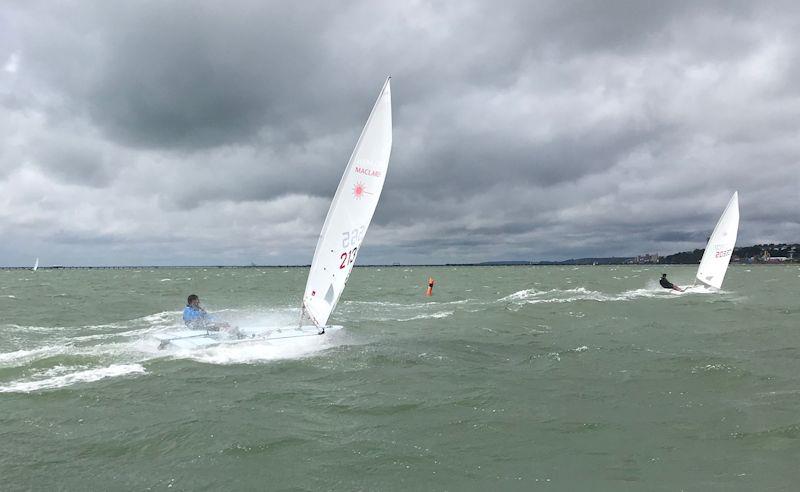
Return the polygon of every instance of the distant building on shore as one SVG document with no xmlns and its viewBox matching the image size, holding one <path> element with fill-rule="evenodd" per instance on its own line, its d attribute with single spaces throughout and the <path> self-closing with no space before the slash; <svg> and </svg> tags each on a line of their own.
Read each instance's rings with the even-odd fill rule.
<svg viewBox="0 0 800 492">
<path fill-rule="evenodd" d="M 767 262 L 768 263 L 780 263 L 788 261 L 790 261 L 790 257 L 776 256 L 771 256 Z"/>
<path fill-rule="evenodd" d="M 633 261 L 634 264 L 656 264 L 660 263 L 660 258 L 657 252 L 653 254 L 646 254 L 640 255 L 634 258 Z"/>
</svg>

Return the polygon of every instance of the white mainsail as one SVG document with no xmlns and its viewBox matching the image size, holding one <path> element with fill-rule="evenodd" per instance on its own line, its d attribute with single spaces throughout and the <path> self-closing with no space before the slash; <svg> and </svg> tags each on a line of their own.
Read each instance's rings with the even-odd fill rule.
<svg viewBox="0 0 800 492">
<path fill-rule="evenodd" d="M 720 289 L 736 242 L 739 220 L 738 192 L 734 192 L 708 241 L 697 272 L 696 277 L 701 283 Z"/>
<path fill-rule="evenodd" d="M 35 263 L 32 269 L 33 272 L 37 271 L 39 264 L 39 258 L 37 257 L 35 261 Z"/>
<path fill-rule="evenodd" d="M 380 197 L 387 171 L 392 143 L 392 130 L 390 78 L 387 78 L 353 151 L 335 194 L 322 228 L 312 262 L 302 303 L 302 316 L 306 316 L 318 327 L 325 326 L 341 295 L 354 264 L 358 252 L 368 228 Z"/>
</svg>

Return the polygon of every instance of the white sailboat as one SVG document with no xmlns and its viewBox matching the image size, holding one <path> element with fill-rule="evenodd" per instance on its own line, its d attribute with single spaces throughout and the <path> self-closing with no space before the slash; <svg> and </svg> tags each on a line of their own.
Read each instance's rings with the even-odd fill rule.
<svg viewBox="0 0 800 492">
<path fill-rule="evenodd" d="M 720 289 L 728 267 L 736 241 L 738 231 L 739 219 L 738 192 L 734 192 L 713 231 L 707 244 L 696 274 L 696 279 L 704 285 Z"/>
<path fill-rule="evenodd" d="M 33 272 L 37 271 L 39 266 L 39 258 L 37 257 L 35 261 L 35 263 L 32 269 Z"/>
<path fill-rule="evenodd" d="M 387 78 L 375 103 L 348 162 L 323 224 L 311 265 L 301 306 L 300 326 L 269 330 L 240 328 L 246 338 L 233 340 L 226 333 L 185 330 L 154 335 L 160 342 L 159 349 L 171 345 L 181 348 L 196 348 L 223 343 L 234 343 L 245 342 L 254 338 L 268 341 L 324 334 L 327 329 L 342 327 L 327 326 L 327 322 L 343 291 L 378 203 L 386 176 L 392 143 L 392 128 L 390 78 Z M 303 325 L 308 320 L 312 325 Z"/>
</svg>

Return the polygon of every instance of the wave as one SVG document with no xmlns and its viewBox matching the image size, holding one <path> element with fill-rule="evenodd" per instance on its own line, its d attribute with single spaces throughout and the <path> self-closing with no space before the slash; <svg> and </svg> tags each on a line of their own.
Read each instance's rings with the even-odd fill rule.
<svg viewBox="0 0 800 492">
<path fill-rule="evenodd" d="M 643 298 L 660 298 L 667 299 L 672 298 L 683 293 L 660 288 L 644 288 L 628 290 L 615 294 L 592 290 L 581 287 L 567 289 L 553 289 L 540 291 L 535 289 L 525 289 L 501 298 L 497 302 L 521 305 L 526 304 L 553 303 L 568 303 L 580 301 L 612 302 L 619 301 L 628 301 Z M 697 291 L 696 293 L 709 293 L 713 291 Z"/>
<path fill-rule="evenodd" d="M 28 350 L 20 350 L 4 353 L 0 353 L 0 367 L 16 367 L 21 363 L 25 363 L 44 358 L 62 354 L 65 351 L 63 346 L 50 345 Z"/>
<path fill-rule="evenodd" d="M 474 299 L 459 299 L 450 301 L 434 301 L 430 300 L 407 303 L 403 303 L 380 301 L 348 301 L 344 303 L 344 309 L 337 312 L 336 319 L 341 322 L 355 321 L 359 323 L 368 322 L 403 322 L 427 319 L 445 318 L 451 316 L 458 310 L 470 312 L 472 308 L 477 306 L 479 310 L 485 307 L 487 303 L 491 304 L 494 301 L 482 301 Z"/>
<path fill-rule="evenodd" d="M 436 305 L 444 306 L 445 305 L 458 305 L 467 304 L 475 302 L 480 302 L 476 299 L 458 299 L 460 300 L 446 301 L 440 301 L 428 300 L 424 302 L 406 303 L 401 303 L 385 301 L 355 301 L 349 300 L 344 302 L 343 305 L 354 306 L 381 307 L 379 308 L 394 307 L 404 309 L 416 309 L 423 308 L 427 306 Z"/>
<path fill-rule="evenodd" d="M 92 382 L 108 378 L 134 374 L 146 374 L 145 368 L 140 364 L 113 364 L 109 366 L 85 369 L 81 365 L 81 369 L 74 372 L 75 367 L 56 366 L 34 376 L 33 380 L 19 380 L 0 386 L 0 393 L 29 393 L 35 391 L 57 389 L 79 383 Z M 74 371 L 65 373 L 67 371 Z"/>
<path fill-rule="evenodd" d="M 393 302 L 385 301 L 358 301 L 348 300 L 341 304 L 349 306 L 355 306 L 359 305 L 364 306 L 387 307 L 397 307 L 406 308 L 412 305 Z"/>
<path fill-rule="evenodd" d="M 561 362 L 563 356 L 569 356 L 573 354 L 580 354 L 589 350 L 587 346 L 583 345 L 572 349 L 568 349 L 560 351 L 553 351 L 531 355 L 529 358 L 529 362 L 539 359 L 550 360 L 557 362 Z"/>
<path fill-rule="evenodd" d="M 400 319 L 395 320 L 401 322 L 420 320 L 425 319 L 436 319 L 445 318 L 453 315 L 455 311 L 441 311 L 434 313 L 417 315 L 410 318 Z"/>
<path fill-rule="evenodd" d="M 176 311 L 166 311 L 137 318 L 115 322 L 90 325 L 74 326 L 47 326 L 25 325 L 10 324 L 0 325 L 5 329 L 9 329 L 13 331 L 32 332 L 50 332 L 63 333 L 72 330 L 78 330 L 82 331 L 89 330 L 128 329 L 133 325 L 156 325 L 169 326 L 179 324 L 180 320 L 180 313 Z"/>
</svg>

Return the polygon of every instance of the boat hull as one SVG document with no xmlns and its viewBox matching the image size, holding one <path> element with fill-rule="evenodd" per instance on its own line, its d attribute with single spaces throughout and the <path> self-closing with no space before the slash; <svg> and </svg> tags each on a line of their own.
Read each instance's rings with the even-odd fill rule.
<svg viewBox="0 0 800 492">
<path fill-rule="evenodd" d="M 189 350 L 198 349 L 222 345 L 229 345 L 247 343 L 260 343 L 267 342 L 276 344 L 303 337 L 309 337 L 322 336 L 336 332 L 344 327 L 337 325 L 328 325 L 322 330 L 315 326 L 309 326 L 278 328 L 260 328 L 254 327 L 240 328 L 241 338 L 226 332 L 208 332 L 197 330 L 180 330 L 156 334 L 152 337 L 157 341 L 159 349 L 173 348 Z"/>
</svg>

